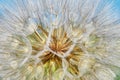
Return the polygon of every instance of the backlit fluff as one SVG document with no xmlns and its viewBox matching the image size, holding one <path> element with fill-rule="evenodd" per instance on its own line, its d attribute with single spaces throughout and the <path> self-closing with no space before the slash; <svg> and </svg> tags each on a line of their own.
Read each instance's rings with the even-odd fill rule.
<svg viewBox="0 0 120 80">
<path fill-rule="evenodd" d="M 115 80 L 119 74 L 120 60 L 120 33 L 119 18 L 115 11 L 115 10 L 112 6 L 113 1 L 101 0 L 11 0 L 11 5 L 6 5 L 2 3 L 0 4 L 2 8 L 0 19 L 0 78 L 3 80 Z"/>
</svg>

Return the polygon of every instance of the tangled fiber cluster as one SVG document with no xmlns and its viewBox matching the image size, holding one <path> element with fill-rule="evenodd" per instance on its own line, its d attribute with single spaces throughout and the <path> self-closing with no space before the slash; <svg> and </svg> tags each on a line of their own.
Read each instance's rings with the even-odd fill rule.
<svg viewBox="0 0 120 80">
<path fill-rule="evenodd" d="M 0 80 L 115 80 L 120 72 L 120 27 L 119 22 L 120 20 L 113 6 L 113 1 L 103 0 L 11 0 L 11 4 L 7 5 L 3 4 L 4 0 L 3 3 L 0 3 L 1 8 L 0 23 Z"/>
</svg>

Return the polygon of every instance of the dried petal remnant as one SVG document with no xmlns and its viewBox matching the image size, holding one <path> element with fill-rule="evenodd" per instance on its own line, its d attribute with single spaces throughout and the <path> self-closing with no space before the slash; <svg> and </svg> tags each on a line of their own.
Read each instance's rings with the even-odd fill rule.
<svg viewBox="0 0 120 80">
<path fill-rule="evenodd" d="M 47 69 L 50 68 L 49 73 L 50 71 L 50 74 L 54 73 L 57 70 L 61 68 L 62 68 L 62 58 L 61 56 L 63 56 L 65 53 L 66 55 L 66 53 L 72 45 L 73 43 L 69 38 L 68 36 L 67 38 L 67 33 L 65 31 L 63 27 L 58 27 L 60 28 L 55 28 L 52 33 L 51 36 L 51 38 L 48 49 L 47 49 L 42 53 L 41 54 L 43 55 L 38 56 L 40 60 L 40 62 L 38 62 L 38 64 L 42 62 L 42 63 L 44 66 L 44 67 L 48 65 L 52 67 L 49 67 L 45 69 L 49 70 Z M 28 36 L 29 40 L 31 41 L 32 47 L 32 55 L 34 56 L 38 54 L 39 54 L 40 51 L 44 50 L 44 46 L 45 47 L 48 36 L 48 34 L 49 32 L 41 27 L 37 27 L 39 28 L 35 31 L 36 32 Z M 75 46 L 69 54 L 69 55 L 65 57 L 65 58 L 69 64 L 68 70 L 71 74 L 76 75 L 74 74 L 78 75 L 79 74 L 78 67 L 77 65 L 79 64 L 79 60 L 82 55 L 83 55 L 83 51 L 81 50 L 77 44 Z M 60 56 L 58 55 L 62 55 Z"/>
</svg>

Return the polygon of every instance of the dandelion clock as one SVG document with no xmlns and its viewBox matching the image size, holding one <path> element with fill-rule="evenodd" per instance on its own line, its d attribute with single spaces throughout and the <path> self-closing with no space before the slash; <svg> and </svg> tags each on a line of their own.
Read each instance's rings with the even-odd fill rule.
<svg viewBox="0 0 120 80">
<path fill-rule="evenodd" d="M 0 5 L 0 63 L 0 80 L 120 80 L 119 76 L 120 72 L 120 28 L 119 21 L 120 23 L 120 18 L 113 4 L 115 0 L 8 0 L 7 4 L 5 0 L 1 0 Z"/>
</svg>

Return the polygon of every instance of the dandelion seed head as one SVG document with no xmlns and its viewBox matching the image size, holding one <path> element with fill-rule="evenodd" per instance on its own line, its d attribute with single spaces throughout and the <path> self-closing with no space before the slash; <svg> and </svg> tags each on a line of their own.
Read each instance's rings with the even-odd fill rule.
<svg viewBox="0 0 120 80">
<path fill-rule="evenodd" d="M 76 2 L 72 0 L 33 0 L 25 0 L 19 1 L 17 0 L 12 3 L 16 6 L 12 9 L 9 9 L 7 5 L 1 4 L 3 9 L 3 16 L 1 16 L 0 23 L 0 77 L 4 80 L 61 80 L 114 80 L 116 74 L 113 69 L 110 68 L 110 65 L 120 67 L 119 62 L 119 44 L 118 46 L 119 41 L 118 37 L 119 29 L 119 25 L 117 25 L 119 21 L 118 17 L 111 17 L 116 15 L 108 11 L 110 10 L 112 11 L 111 3 L 104 2 L 104 4 L 102 0 L 76 0 Z"/>
</svg>

